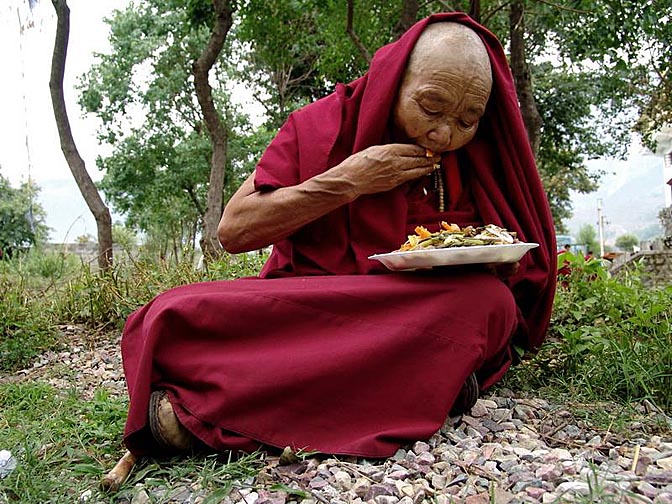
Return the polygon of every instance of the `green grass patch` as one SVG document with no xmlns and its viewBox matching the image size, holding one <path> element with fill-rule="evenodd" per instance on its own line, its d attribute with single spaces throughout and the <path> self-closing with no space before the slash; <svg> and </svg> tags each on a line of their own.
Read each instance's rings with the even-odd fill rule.
<svg viewBox="0 0 672 504">
<path fill-rule="evenodd" d="M 638 272 L 617 278 L 610 277 L 605 270 L 594 264 L 587 265 L 580 257 L 572 267 L 572 274 L 558 287 L 548 338 L 537 355 L 512 369 L 504 383 L 510 388 L 544 392 L 579 403 L 592 403 L 610 402 L 630 406 L 648 401 L 669 414 L 672 410 L 672 288 L 651 288 L 643 285 Z"/>
<path fill-rule="evenodd" d="M 217 496 L 223 496 L 234 488 L 242 486 L 246 478 L 256 475 L 263 465 L 263 457 L 257 453 L 234 459 L 223 456 L 199 456 L 169 460 L 142 459 L 136 466 L 127 481 L 115 494 L 105 494 L 100 487 L 101 477 L 112 468 L 124 451 L 121 443 L 127 408 L 127 400 L 112 397 L 103 389 L 98 389 L 92 400 L 84 400 L 72 391 L 63 391 L 41 383 L 25 383 L 0 385 L 0 449 L 10 450 L 17 460 L 17 468 L 0 483 L 0 502 L 30 504 L 79 502 L 81 495 L 88 495 L 91 502 L 129 502 L 138 491 L 134 484 L 142 482 L 144 491 L 156 496 L 164 496 L 159 502 L 168 502 L 173 494 L 187 481 L 209 502 L 218 502 Z"/>
<path fill-rule="evenodd" d="M 112 398 L 103 390 L 98 390 L 92 400 L 83 400 L 72 392 L 59 390 L 42 383 L 23 383 L 19 384 L 6 384 L 0 387 L 0 437 L 3 449 L 10 450 L 18 461 L 17 468 L 0 484 L 0 500 L 25 503 L 62 502 L 76 502 L 87 489 L 96 489 L 101 475 L 118 455 L 127 406 L 126 401 Z"/>
<path fill-rule="evenodd" d="M 0 277 L 0 290 L 2 294 L 0 298 L 0 375 L 27 367 L 36 356 L 48 349 L 57 346 L 58 342 L 57 335 L 53 322 L 46 310 L 47 303 L 41 295 L 27 288 L 24 281 L 20 278 L 13 280 L 6 278 Z"/>
</svg>

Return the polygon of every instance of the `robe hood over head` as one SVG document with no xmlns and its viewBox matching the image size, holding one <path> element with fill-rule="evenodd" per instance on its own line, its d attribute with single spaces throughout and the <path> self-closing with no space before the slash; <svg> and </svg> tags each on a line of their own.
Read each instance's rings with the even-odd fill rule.
<svg viewBox="0 0 672 504">
<path fill-rule="evenodd" d="M 473 173 L 468 183 L 483 224 L 492 223 L 516 232 L 521 241 L 539 243 L 539 247 L 527 253 L 521 261 L 518 273 L 507 281 L 514 294 L 519 310 L 519 328 L 513 341 L 529 350 L 537 350 L 543 341 L 549 322 L 555 290 L 556 268 L 554 225 L 547 198 L 540 179 L 519 107 L 514 83 L 503 48 L 492 33 L 463 13 L 445 13 L 430 16 L 415 24 L 401 38 L 377 50 L 366 75 L 348 84 L 338 84 L 335 93 L 292 113 L 257 165 L 255 187 L 262 191 L 298 184 L 333 167 L 352 154 L 370 146 L 388 143 L 390 123 L 397 95 L 411 51 L 422 32 L 430 23 L 443 22 L 460 23 L 474 30 L 484 43 L 490 59 L 493 81 L 491 94 L 475 139 L 461 149 Z M 383 266 L 367 258 L 371 255 L 396 249 L 405 241 L 408 210 L 404 188 L 400 186 L 392 191 L 364 196 L 301 229 L 291 237 L 276 244 L 260 276 L 267 277 L 326 274 L 359 274 L 382 273 Z"/>
</svg>

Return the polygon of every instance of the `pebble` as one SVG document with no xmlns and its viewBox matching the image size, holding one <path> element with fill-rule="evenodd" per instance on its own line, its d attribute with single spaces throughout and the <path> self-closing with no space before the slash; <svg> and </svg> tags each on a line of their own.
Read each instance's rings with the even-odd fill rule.
<svg viewBox="0 0 672 504">
<path fill-rule="evenodd" d="M 631 439 L 622 439 L 610 433 L 598 432 L 576 421 L 568 409 L 541 399 L 517 396 L 513 391 L 502 389 L 497 395 L 479 399 L 469 414 L 447 422 L 432 438 L 404 446 L 386 460 L 369 460 L 352 457 L 327 457 L 302 459 L 289 466 L 280 466 L 269 457 L 262 477 L 241 482 L 220 502 L 228 504 L 410 504 L 436 503 L 497 504 L 580 502 L 597 492 L 610 496 L 610 502 L 672 504 L 672 437 L 670 433 L 645 437 L 637 430 L 642 425 L 633 425 Z M 62 326 L 61 331 L 76 343 L 66 350 L 46 352 L 33 366 L 1 381 L 42 380 L 64 389 L 73 388 L 73 382 L 84 398 L 90 398 L 102 386 L 113 396 L 126 394 L 119 350 L 119 337 L 92 344 L 78 326 Z M 209 501 L 195 474 L 194 481 L 181 480 L 178 488 L 167 489 L 171 503 L 188 504 Z M 129 492 L 126 502 L 141 504 L 164 500 L 155 488 L 138 483 Z M 79 502 L 91 502 L 93 495 L 87 490 L 80 495 Z M 655 414 L 668 426 L 672 426 L 672 420 L 658 410 Z"/>
</svg>

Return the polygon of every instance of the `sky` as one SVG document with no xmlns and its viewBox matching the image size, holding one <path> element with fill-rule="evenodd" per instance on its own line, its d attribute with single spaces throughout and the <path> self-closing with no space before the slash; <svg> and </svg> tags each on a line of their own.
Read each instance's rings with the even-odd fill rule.
<svg viewBox="0 0 672 504">
<path fill-rule="evenodd" d="M 56 22 L 55 12 L 50 0 L 41 0 L 31 14 L 27 6 L 28 0 L 0 0 L 0 68 L 4 69 L 0 83 L 0 173 L 16 187 L 29 178 L 41 188 L 38 199 L 47 216 L 47 225 L 51 228 L 50 241 L 60 243 L 88 234 L 96 237 L 95 222 L 78 189 L 62 153 L 54 120 L 48 85 Z M 95 61 L 95 53 L 109 53 L 109 26 L 103 21 L 116 9 L 124 9 L 130 0 L 67 0 L 71 13 L 71 27 L 64 85 L 66 104 L 76 144 L 91 177 L 96 181 L 102 177 L 95 164 L 96 157 L 110 154 L 109 146 L 99 145 L 96 137 L 97 119 L 83 116 L 78 104 L 76 86 L 79 78 Z M 578 229 L 583 223 L 594 223 L 594 210 L 599 194 L 586 195 L 575 195 L 577 209 L 585 207 L 590 209 L 575 216 L 570 227 Z M 607 183 L 617 183 L 629 173 L 636 179 L 639 165 L 653 161 L 642 157 L 641 150 L 634 149 L 631 159 L 619 167 L 620 176 Z M 663 161 L 661 156 L 652 162 L 659 163 L 661 174 L 661 195 L 666 199 L 661 204 L 670 205 L 670 196 L 664 183 L 672 177 L 672 167 L 667 167 L 663 173 Z M 602 166 L 599 161 L 592 164 L 595 169 L 612 167 L 614 161 L 604 160 Z M 254 107 L 248 97 L 242 96 L 236 100 L 248 107 L 248 111 Z M 25 27 L 21 37 L 20 33 L 19 14 Z M 113 214 L 113 221 L 122 221 L 121 217 Z"/>
</svg>

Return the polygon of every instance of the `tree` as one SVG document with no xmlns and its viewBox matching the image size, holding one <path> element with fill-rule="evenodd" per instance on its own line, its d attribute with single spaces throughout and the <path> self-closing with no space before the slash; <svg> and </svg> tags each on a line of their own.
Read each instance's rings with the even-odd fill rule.
<svg viewBox="0 0 672 504">
<path fill-rule="evenodd" d="M 504 48 L 511 48 L 511 62 L 529 136 L 548 195 L 558 229 L 564 229 L 562 221 L 571 214 L 570 191 L 589 192 L 595 189 L 600 175 L 587 172 L 586 160 L 607 155 L 618 157 L 626 152 L 629 134 L 637 119 L 631 107 L 644 104 L 654 81 L 646 65 L 636 59 L 644 47 L 660 46 L 652 60 L 657 74 L 666 75 L 669 28 L 661 22 L 670 8 L 657 0 L 631 6 L 619 0 L 574 0 L 570 3 L 541 0 L 519 0 L 504 3 L 491 0 L 435 0 L 427 2 L 404 0 L 355 2 L 351 0 L 299 0 L 291 2 L 257 0 L 239 3 L 235 24 L 222 51 L 240 56 L 237 61 L 217 61 L 212 78 L 213 99 L 229 134 L 224 190 L 224 199 L 254 163 L 256 155 L 242 150 L 235 154 L 235 142 L 263 147 L 261 140 L 272 135 L 292 110 L 329 93 L 337 82 L 347 82 L 365 73 L 368 54 L 399 36 L 400 28 L 435 11 L 460 10 L 472 13 L 501 39 Z M 114 193 L 139 215 L 144 192 L 155 198 L 167 195 L 152 219 L 159 225 L 160 208 L 189 208 L 200 220 L 204 217 L 207 161 L 213 158 L 204 141 L 205 129 L 190 88 L 190 62 L 195 61 L 208 41 L 209 30 L 194 28 L 214 25 L 213 11 L 206 0 L 160 2 L 149 0 L 113 21 L 113 55 L 103 57 L 102 63 L 90 72 L 83 98 L 104 122 L 105 136 L 127 155 L 102 160 L 108 182 L 116 177 Z M 222 88 L 235 77 L 233 65 L 242 67 L 245 86 L 257 89 L 270 118 L 253 141 L 251 129 L 233 127 L 237 117 Z M 147 114 L 144 122 L 134 129 L 121 127 L 131 107 L 141 107 Z M 137 76 L 141 67 L 153 69 L 148 81 L 138 85 Z M 133 179 L 133 169 L 144 182 L 127 191 L 124 184 Z M 149 162 L 140 163 L 127 156 L 132 154 Z M 135 136 L 134 145 L 124 143 Z M 609 20 L 601 32 L 603 18 Z"/>
<path fill-rule="evenodd" d="M 38 244 L 46 240 L 48 233 L 48 227 L 44 224 L 45 213 L 39 204 L 35 200 L 40 188 L 30 182 L 24 183 L 17 189 L 12 188 L 8 180 L 0 174 L 0 259 L 10 257 L 14 253 Z"/>
<path fill-rule="evenodd" d="M 220 118 L 213 99 L 212 90 L 208 79 L 209 73 L 219 56 L 233 22 L 232 17 L 232 8 L 229 2 L 225 0 L 213 0 L 214 10 L 214 25 L 207 45 L 193 64 L 194 85 L 196 94 L 212 146 L 212 154 L 209 183 L 207 195 L 207 205 L 203 214 L 203 234 L 201 240 L 201 248 L 206 259 L 212 259 L 220 256 L 222 250 L 217 237 L 217 229 L 223 208 L 223 192 L 227 154 L 227 139 L 228 133 Z"/>
<path fill-rule="evenodd" d="M 588 224 L 584 224 L 580 229 L 577 238 L 577 244 L 586 246 L 586 251 L 600 251 L 600 246 L 597 237 L 597 233 L 594 227 Z"/>
<path fill-rule="evenodd" d="M 98 243 L 98 264 L 102 271 L 111 267 L 113 258 L 112 245 L 112 223 L 110 213 L 86 169 L 85 163 L 78 151 L 72 134 L 66 108 L 63 90 L 63 83 L 69 36 L 69 19 L 70 11 L 66 0 L 51 0 L 57 15 L 57 25 L 49 85 L 56 124 L 59 134 L 62 151 L 83 197 L 93 215 L 97 225 Z"/>
<path fill-rule="evenodd" d="M 186 3 L 150 0 L 117 12 L 109 20 L 111 53 L 98 55 L 100 60 L 87 72 L 80 84 L 80 103 L 87 112 L 96 114 L 102 121 L 99 138 L 113 146 L 113 155 L 98 160 L 98 166 L 106 172 L 99 186 L 115 209 L 126 216 L 127 224 L 143 232 L 163 257 L 185 248 L 193 248 L 209 206 L 219 220 L 222 202 L 208 203 L 207 194 L 214 187 L 209 182 L 213 157 L 213 148 L 195 95 L 193 65 L 207 45 L 214 20 L 213 6 L 204 0 Z M 215 191 L 229 197 L 252 170 L 261 150 L 273 133 L 262 128 L 254 133 L 247 117 L 231 104 L 225 86 L 230 70 L 228 59 L 219 58 L 211 69 L 212 99 L 226 133 L 226 153 L 223 186 Z M 228 37 L 223 52 L 229 52 Z"/>
<path fill-rule="evenodd" d="M 654 135 L 662 126 L 672 123 L 672 81 L 670 77 L 672 56 L 672 4 L 667 0 L 655 0 L 632 2 L 623 2 L 619 0 L 581 0 L 573 4 L 591 12 L 592 16 L 584 16 L 567 29 L 562 50 L 570 58 L 577 62 L 597 62 L 611 84 L 608 92 L 617 100 L 627 97 L 637 114 L 632 125 L 641 134 L 644 144 L 650 148 L 654 148 Z"/>
<path fill-rule="evenodd" d="M 635 249 L 633 248 L 638 245 L 640 241 L 636 235 L 630 233 L 626 233 L 616 238 L 615 245 L 620 249 L 624 251 L 631 252 Z"/>
<path fill-rule="evenodd" d="M 539 151 L 541 126 L 543 122 L 536 105 L 530 67 L 525 40 L 526 32 L 525 20 L 526 16 L 524 0 L 514 0 L 510 4 L 509 15 L 510 64 L 514 80 L 516 84 L 516 89 L 521 111 L 533 153 L 536 157 Z"/>
<path fill-rule="evenodd" d="M 573 45 L 572 32 L 568 28 L 584 17 L 596 15 L 596 10 L 563 7 L 559 3 L 518 0 L 504 4 L 491 1 L 438 1 L 419 4 L 403 0 L 358 2 L 342 0 L 331 2 L 304 0 L 269 16 L 260 16 L 260 12 L 272 9 L 273 0 L 258 0 L 241 9 L 241 27 L 238 34 L 251 48 L 249 75 L 272 76 L 292 62 L 306 62 L 312 72 L 302 79 L 285 79 L 284 87 L 265 86 L 267 109 L 277 111 L 272 125 L 279 126 L 292 109 L 327 93 L 335 82 L 347 82 L 365 73 L 369 57 L 376 49 L 399 36 L 398 26 L 409 26 L 410 17 L 419 18 L 441 10 L 460 10 L 470 12 L 497 34 L 504 46 L 511 48 L 511 64 L 525 124 L 549 198 L 558 229 L 565 229 L 561 221 L 571 215 L 570 191 L 589 192 L 596 188 L 599 174 L 589 174 L 585 161 L 608 154 L 616 156 L 625 152 L 627 125 L 613 120 L 623 105 L 611 91 L 613 78 L 601 70 L 573 66 L 571 60 L 558 60 L 553 64 L 546 62 L 568 38 Z M 272 109 L 273 103 L 282 103 L 282 107 Z M 272 77 L 265 82 L 276 82 Z"/>
</svg>

